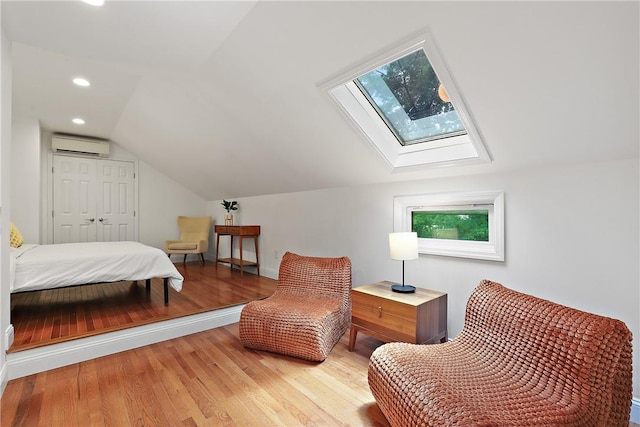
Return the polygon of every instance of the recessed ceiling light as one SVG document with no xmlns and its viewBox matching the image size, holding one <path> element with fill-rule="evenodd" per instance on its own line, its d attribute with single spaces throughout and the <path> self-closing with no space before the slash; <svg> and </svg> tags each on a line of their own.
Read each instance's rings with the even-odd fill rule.
<svg viewBox="0 0 640 427">
<path fill-rule="evenodd" d="M 95 6 L 101 6 L 104 4 L 104 0 L 81 0 L 84 2 L 90 5 Z"/>
<path fill-rule="evenodd" d="M 83 119 L 79 118 L 75 118 L 71 120 L 73 121 L 72 122 L 78 125 L 82 125 L 86 123 L 85 122 Z"/>
<path fill-rule="evenodd" d="M 79 86 L 85 87 L 90 86 L 90 82 L 87 80 L 83 78 L 79 77 L 73 79 L 73 83 L 74 83 Z"/>
</svg>

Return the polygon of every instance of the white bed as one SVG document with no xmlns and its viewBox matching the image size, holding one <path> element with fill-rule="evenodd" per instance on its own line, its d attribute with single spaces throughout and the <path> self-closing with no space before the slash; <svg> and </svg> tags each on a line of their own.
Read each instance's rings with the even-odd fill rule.
<svg viewBox="0 0 640 427">
<path fill-rule="evenodd" d="M 145 280 L 149 291 L 151 278 L 160 277 L 164 279 L 165 303 L 168 303 L 168 284 L 177 291 L 182 290 L 183 277 L 162 250 L 136 242 L 127 241 L 123 242 L 103 242 L 75 243 L 44 245 L 24 244 L 18 248 L 11 248 L 10 273 L 10 292 L 14 293 L 98 283 Z"/>
</svg>

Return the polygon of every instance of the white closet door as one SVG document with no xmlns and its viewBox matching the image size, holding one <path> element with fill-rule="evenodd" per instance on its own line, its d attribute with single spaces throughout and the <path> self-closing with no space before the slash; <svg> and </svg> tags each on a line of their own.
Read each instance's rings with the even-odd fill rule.
<svg viewBox="0 0 640 427">
<path fill-rule="evenodd" d="M 134 164 L 130 162 L 103 160 L 98 160 L 97 167 L 97 184 L 98 190 L 97 211 L 97 241 L 120 241 L 135 240 L 134 193 Z"/>
<path fill-rule="evenodd" d="M 95 159 L 58 155 L 53 155 L 53 243 L 63 243 L 101 241 L 132 241 L 136 239 L 135 204 L 135 191 L 134 162 Z"/>
<path fill-rule="evenodd" d="M 76 157 L 53 155 L 53 223 L 54 227 L 53 236 L 54 243 L 86 242 L 96 240 L 96 160 Z"/>
</svg>

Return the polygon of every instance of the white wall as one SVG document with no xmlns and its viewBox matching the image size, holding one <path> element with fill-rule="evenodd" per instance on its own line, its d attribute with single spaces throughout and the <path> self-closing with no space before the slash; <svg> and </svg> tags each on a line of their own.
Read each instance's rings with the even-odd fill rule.
<svg viewBox="0 0 640 427">
<path fill-rule="evenodd" d="M 35 243 L 40 243 L 40 221 L 41 203 L 40 180 L 31 178 L 39 176 L 41 157 L 40 127 L 37 119 L 13 119 L 12 126 L 11 155 L 12 174 L 15 179 L 11 179 L 11 217 L 23 236 L 26 242 Z"/>
<path fill-rule="evenodd" d="M 0 159 L 0 295 L 9 296 L 9 241 L 8 234 L 10 215 L 10 210 L 11 134 L 11 85 L 12 81 L 11 66 L 11 49 L 9 41 L 0 27 Z M 0 396 L 4 390 L 8 377 L 6 358 L 7 344 L 4 339 L 11 329 L 10 320 L 10 302 L 8 297 L 0 297 Z"/>
<path fill-rule="evenodd" d="M 406 283 L 448 292 L 448 335 L 455 337 L 463 326 L 465 304 L 471 291 L 484 278 L 501 282 L 508 287 L 580 309 L 623 320 L 634 334 L 634 367 L 640 366 L 639 265 L 639 185 L 638 160 L 630 160 L 500 174 L 344 188 L 238 199 L 240 207 L 236 214 L 236 224 L 258 224 L 262 226 L 259 244 L 263 274 L 275 278 L 282 253 L 288 251 L 317 256 L 349 256 L 352 261 L 354 287 L 382 280 L 401 281 L 401 263 L 388 258 L 388 233 L 393 231 L 393 196 L 400 195 L 469 190 L 504 190 L 505 196 L 506 262 L 484 261 L 426 255 L 405 264 Z M 218 201 L 208 203 L 208 211 L 222 224 L 224 212 Z M 635 396 L 640 395 L 639 369 L 634 369 Z"/>
<path fill-rule="evenodd" d="M 139 161 L 139 188 L 140 192 L 139 203 L 140 222 L 139 239 L 141 243 L 160 248 L 164 248 L 165 240 L 179 238 L 179 229 L 177 223 L 177 216 L 181 215 L 190 216 L 204 216 L 206 209 L 206 201 L 144 162 Z M 176 257 L 173 261 L 178 261 Z"/>
</svg>

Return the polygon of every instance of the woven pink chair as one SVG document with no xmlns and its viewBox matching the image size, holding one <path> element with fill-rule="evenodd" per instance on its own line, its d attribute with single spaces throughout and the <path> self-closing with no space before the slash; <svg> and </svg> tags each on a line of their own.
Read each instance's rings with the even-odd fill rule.
<svg viewBox="0 0 640 427">
<path fill-rule="evenodd" d="M 468 300 L 463 331 L 455 340 L 443 344 L 423 345 L 393 343 L 380 346 L 371 356 L 368 374 L 370 388 L 380 408 L 392 426 L 577 426 L 628 427 L 632 395 L 632 365 L 631 333 L 623 322 L 570 308 L 508 289 L 497 283 L 482 281 Z"/>
<path fill-rule="evenodd" d="M 278 353 L 312 361 L 323 361 L 348 328 L 351 318 L 351 263 L 348 257 L 334 258 L 307 257 L 287 252 L 281 261 L 276 289 L 273 295 L 263 300 L 250 302 L 242 309 L 239 326 L 239 339 L 245 347 Z"/>
</svg>

